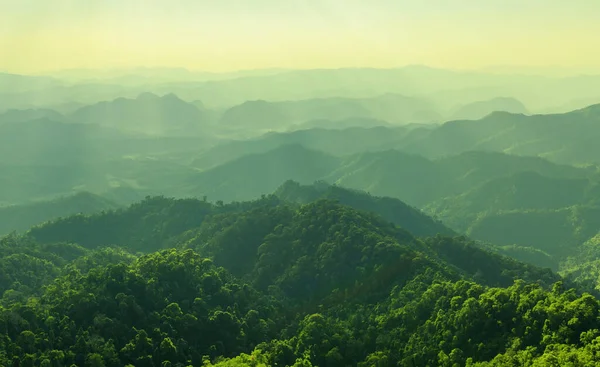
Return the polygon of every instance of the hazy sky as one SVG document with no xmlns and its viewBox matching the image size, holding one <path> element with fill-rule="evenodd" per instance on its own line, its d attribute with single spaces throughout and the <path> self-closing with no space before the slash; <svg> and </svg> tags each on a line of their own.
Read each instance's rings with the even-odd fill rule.
<svg viewBox="0 0 600 367">
<path fill-rule="evenodd" d="M 414 64 L 454 68 L 478 68 L 495 65 L 586 67 L 600 65 L 600 0 L 0 0 L 0 70 L 25 73 L 66 68 L 92 68 L 146 66 L 176 66 L 212 71 L 280 67 L 284 68 L 345 67 L 391 67 Z"/>
</svg>

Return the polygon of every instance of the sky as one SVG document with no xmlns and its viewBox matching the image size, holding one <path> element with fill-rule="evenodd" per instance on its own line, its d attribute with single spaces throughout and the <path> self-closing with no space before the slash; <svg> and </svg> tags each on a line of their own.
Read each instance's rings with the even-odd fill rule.
<svg viewBox="0 0 600 367">
<path fill-rule="evenodd" d="M 499 66 L 588 69 L 600 66 L 600 23 L 596 20 L 600 11 L 600 1 L 594 0 L 242 0 L 0 0 L 0 71 L 19 73 L 37 73 L 62 69 L 85 68 L 174 67 L 217 72 L 247 69 L 282 68 L 396 67 L 415 64 L 454 69 L 478 69 Z"/>
</svg>

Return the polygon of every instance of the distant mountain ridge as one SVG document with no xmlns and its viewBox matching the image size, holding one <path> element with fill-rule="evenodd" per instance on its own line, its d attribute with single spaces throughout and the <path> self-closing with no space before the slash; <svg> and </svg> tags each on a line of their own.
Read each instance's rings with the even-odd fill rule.
<svg viewBox="0 0 600 367">
<path fill-rule="evenodd" d="M 494 112 L 499 111 L 507 112 L 515 114 L 527 114 L 529 113 L 526 107 L 518 100 L 514 98 L 498 97 L 489 100 L 473 102 L 462 106 L 450 116 L 450 120 L 460 120 L 464 119 L 471 120 L 475 120 L 480 119 Z"/>
<path fill-rule="evenodd" d="M 396 94 L 386 94 L 375 97 L 365 98 L 325 98 L 291 101 L 271 102 L 263 100 L 248 101 L 227 110 L 221 118 L 220 124 L 224 126 L 233 126 L 249 129 L 265 129 L 284 130 L 293 125 L 312 120 L 343 120 L 352 118 L 377 119 L 397 124 L 410 123 L 429 123 L 442 121 L 442 117 L 436 110 L 435 106 L 423 99 L 408 97 Z"/>
<path fill-rule="evenodd" d="M 600 137 L 600 105 L 592 105 L 585 108 L 561 114 L 541 115 L 516 114 L 503 111 L 496 111 L 479 120 L 453 120 L 438 125 L 418 126 L 381 126 L 369 128 L 354 127 L 330 130 L 318 128 L 266 134 L 246 141 L 232 141 L 205 152 L 197 160 L 196 166 L 202 168 L 253 152 L 262 152 L 283 144 L 298 143 L 336 155 L 350 154 L 365 151 L 378 151 L 394 149 L 424 156 L 433 159 L 470 151 L 500 152 L 514 155 L 543 157 L 557 163 L 568 164 L 600 164 L 600 145 L 596 143 Z"/>
<path fill-rule="evenodd" d="M 156 134 L 190 134 L 207 133 L 207 123 L 202 112 L 195 106 L 182 100 L 173 94 L 168 94 L 161 97 L 151 93 L 142 93 L 136 99 L 118 98 L 109 102 L 100 102 L 96 104 L 80 108 L 69 116 L 74 122 L 96 124 L 131 131 Z"/>
</svg>

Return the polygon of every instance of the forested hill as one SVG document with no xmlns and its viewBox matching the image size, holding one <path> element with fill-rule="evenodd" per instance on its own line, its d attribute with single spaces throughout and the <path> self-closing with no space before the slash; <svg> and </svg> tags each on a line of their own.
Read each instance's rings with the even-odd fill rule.
<svg viewBox="0 0 600 367">
<path fill-rule="evenodd" d="M 439 233 L 449 235 L 456 233 L 445 226 L 441 222 L 434 220 L 417 209 L 406 204 L 400 200 L 389 197 L 378 197 L 359 190 L 353 190 L 334 185 L 330 185 L 324 182 L 318 182 L 312 185 L 302 185 L 291 180 L 286 182 L 275 191 L 275 195 L 284 201 L 295 202 L 305 204 L 320 199 L 330 199 L 357 209 L 376 213 L 387 220 L 405 228 L 417 236 L 431 236 Z"/>
<path fill-rule="evenodd" d="M 434 222 L 424 216 L 405 216 L 411 224 L 403 225 L 403 215 L 394 216 L 394 223 L 376 214 L 383 199 L 354 192 L 339 191 L 327 198 L 303 199 L 308 204 L 288 203 L 273 195 L 258 200 L 224 205 L 189 199 L 149 198 L 130 207 L 92 215 L 77 215 L 53 221 L 31 229 L 26 236 L 11 235 L 0 240 L 0 276 L 3 294 L 0 310 L 0 365 L 37 366 L 199 366 L 203 365 L 236 366 L 459 366 L 480 363 L 500 366 L 517 359 L 524 362 L 516 365 L 543 365 L 550 360 L 594 361 L 600 322 L 600 303 L 591 296 L 570 289 L 558 275 L 484 250 L 463 237 L 416 237 L 404 228 L 426 228 Z M 352 198 L 369 210 L 363 211 L 341 203 Z M 396 201 L 382 205 L 404 210 L 410 208 Z M 295 186 L 299 194 L 312 188 Z M 417 220 L 428 220 L 417 226 Z"/>
<path fill-rule="evenodd" d="M 228 204 L 215 204 L 196 199 L 173 199 L 162 197 L 149 197 L 145 200 L 125 208 L 100 212 L 89 215 L 79 215 L 67 216 L 36 226 L 29 231 L 30 236 L 43 243 L 60 242 L 74 242 L 90 248 L 105 245 L 127 246 L 135 251 L 150 252 L 161 248 L 167 239 L 186 230 L 199 226 L 208 215 L 233 212 L 256 207 L 279 205 L 284 202 L 304 204 L 321 199 L 329 199 L 354 208 L 374 213 L 418 236 L 451 235 L 456 234 L 439 222 L 397 199 L 373 196 L 358 190 L 351 190 L 322 183 L 306 186 L 302 186 L 293 181 L 287 181 L 272 195 L 250 202 L 235 202 Z"/>
</svg>

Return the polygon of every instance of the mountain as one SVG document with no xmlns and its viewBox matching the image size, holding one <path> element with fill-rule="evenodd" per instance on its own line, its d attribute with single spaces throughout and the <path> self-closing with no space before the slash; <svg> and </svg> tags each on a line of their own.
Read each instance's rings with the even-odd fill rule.
<svg viewBox="0 0 600 367">
<path fill-rule="evenodd" d="M 24 231 L 35 225 L 60 217 L 65 217 L 80 213 L 88 214 L 116 208 L 116 204 L 100 196 L 85 192 L 81 192 L 73 195 L 59 198 L 50 201 L 46 201 L 23 205 L 16 206 L 0 207 L 0 234 L 5 234 L 14 231 Z"/>
<path fill-rule="evenodd" d="M 135 99 L 119 98 L 109 102 L 101 102 L 90 106 L 82 107 L 69 116 L 75 122 L 107 126 L 123 130 L 154 134 L 168 134 L 182 135 L 208 133 L 203 113 L 195 106 L 183 101 L 173 94 L 168 94 L 161 97 L 150 93 L 142 93 Z"/>
<path fill-rule="evenodd" d="M 285 201 L 306 204 L 321 199 L 335 200 L 341 204 L 357 209 L 375 213 L 395 224 L 404 228 L 413 234 L 419 236 L 433 236 L 437 234 L 451 235 L 455 233 L 441 223 L 434 220 L 424 214 L 419 210 L 404 203 L 400 200 L 388 197 L 376 197 L 362 191 L 348 189 L 322 182 L 311 185 L 302 185 L 293 181 L 287 181 L 275 191 L 274 195 Z"/>
<path fill-rule="evenodd" d="M 240 200 L 247 200 L 271 193 L 283 182 L 290 179 L 305 183 L 311 183 L 323 177 L 333 170 L 339 163 L 339 159 L 324 153 L 307 149 L 298 144 L 292 144 L 279 147 L 264 153 L 250 154 L 204 171 L 195 176 L 189 183 L 191 185 L 190 194 L 197 197 L 207 196 L 212 201 L 221 200 L 225 201 Z"/>
<path fill-rule="evenodd" d="M 507 112 L 515 114 L 529 114 L 526 108 L 519 100 L 512 98 L 507 98 L 499 97 L 488 100 L 473 102 L 460 107 L 452 114 L 451 119 L 454 120 L 475 120 L 480 119 L 494 112 L 499 111 Z"/>
<path fill-rule="evenodd" d="M 387 121 L 397 124 L 404 123 L 429 123 L 441 120 L 441 116 L 436 112 L 435 107 L 425 100 L 393 94 L 387 94 L 369 98 L 326 98 L 295 101 L 269 102 L 262 100 L 245 102 L 226 111 L 221 118 L 220 124 L 224 126 L 233 126 L 248 129 L 267 129 L 278 130 L 287 129 L 292 125 L 316 119 L 335 120 L 341 120 L 353 118 L 376 119 Z"/>
</svg>

